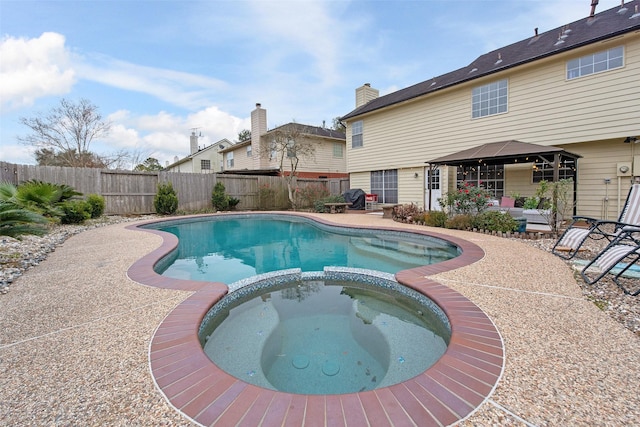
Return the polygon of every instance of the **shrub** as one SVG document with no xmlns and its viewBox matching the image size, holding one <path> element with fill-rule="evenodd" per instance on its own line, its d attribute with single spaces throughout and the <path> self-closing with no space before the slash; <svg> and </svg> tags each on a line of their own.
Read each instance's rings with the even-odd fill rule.
<svg viewBox="0 0 640 427">
<path fill-rule="evenodd" d="M 91 218 L 91 207 L 86 201 L 82 200 L 70 200 L 61 204 L 60 208 L 62 212 L 62 216 L 60 218 L 60 222 L 63 224 L 81 224 L 87 219 Z"/>
<path fill-rule="evenodd" d="M 537 209 L 538 206 L 540 202 L 539 198 L 535 196 L 531 196 L 526 198 L 523 204 L 523 209 Z"/>
<path fill-rule="evenodd" d="M 425 225 L 429 226 L 438 227 L 444 227 L 447 220 L 447 214 L 443 211 L 427 211 L 424 215 L 424 221 Z"/>
<path fill-rule="evenodd" d="M 97 218 L 101 216 L 104 212 L 105 208 L 105 200 L 102 196 L 95 194 L 91 194 L 87 196 L 86 201 L 89 206 L 89 210 L 91 218 Z"/>
<path fill-rule="evenodd" d="M 341 195 L 335 195 L 333 196 L 329 196 L 322 199 L 316 200 L 314 203 L 314 211 L 320 213 L 328 212 L 324 205 L 326 203 L 345 203 L 345 198 Z"/>
<path fill-rule="evenodd" d="M 276 190 L 268 184 L 264 184 L 259 187 L 258 191 L 259 207 L 262 209 L 267 209 L 275 204 L 275 200 Z"/>
<path fill-rule="evenodd" d="M 51 218 L 59 218 L 64 214 L 61 209 L 61 205 L 73 197 L 83 195 L 71 187 L 63 184 L 56 184 L 35 180 L 31 180 L 23 183 L 18 186 L 13 197 L 13 202 L 22 207 Z"/>
<path fill-rule="evenodd" d="M 472 227 L 472 221 L 473 217 L 469 214 L 459 214 L 447 219 L 445 223 L 445 227 L 449 229 L 467 230 Z"/>
<path fill-rule="evenodd" d="M 40 236 L 47 233 L 47 229 L 43 226 L 49 221 L 41 215 L 20 207 L 9 201 L 0 198 L 0 236 L 9 236 L 17 239 L 21 239 L 22 235 L 29 234 Z M 7 190 L 12 191 L 16 188 L 8 183 L 0 183 L 0 191 Z"/>
<path fill-rule="evenodd" d="M 309 207 L 313 206 L 317 200 L 323 199 L 330 196 L 328 189 L 322 184 L 311 184 L 303 187 L 299 187 L 295 189 L 295 195 L 300 201 L 299 205 L 302 207 Z"/>
<path fill-rule="evenodd" d="M 406 222 L 410 223 L 419 220 L 415 216 L 421 216 L 423 210 L 416 205 L 414 203 L 397 206 L 393 209 L 393 219 L 400 222 Z"/>
<path fill-rule="evenodd" d="M 156 212 L 161 215 L 169 215 L 173 214 L 177 211 L 178 203 L 178 199 L 175 191 L 172 186 L 173 185 L 169 182 L 165 184 L 158 184 L 158 190 L 156 195 L 154 198 L 154 204 Z"/>
<path fill-rule="evenodd" d="M 212 194 L 212 202 L 213 208 L 220 211 L 227 210 L 229 206 L 229 196 L 225 192 L 225 185 L 221 182 L 217 182 L 214 187 Z"/>
<path fill-rule="evenodd" d="M 486 210 L 491 194 L 485 189 L 481 187 L 477 187 L 470 183 L 465 181 L 462 186 L 452 193 L 447 193 L 445 197 L 442 198 L 438 201 L 448 210 L 449 215 L 462 214 L 478 214 Z"/>
<path fill-rule="evenodd" d="M 240 202 L 240 199 L 235 198 L 233 197 L 229 197 L 228 201 L 229 205 L 229 209 L 233 210 Z"/>
<path fill-rule="evenodd" d="M 498 211 L 487 211 L 475 217 L 472 223 L 475 228 L 486 230 L 505 232 L 509 232 L 517 230 L 518 226 L 518 222 L 513 217 L 507 213 L 503 213 Z"/>
</svg>

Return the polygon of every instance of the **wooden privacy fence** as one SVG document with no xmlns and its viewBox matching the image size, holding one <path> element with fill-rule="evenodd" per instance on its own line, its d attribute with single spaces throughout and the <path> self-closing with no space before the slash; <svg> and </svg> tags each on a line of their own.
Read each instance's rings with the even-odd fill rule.
<svg viewBox="0 0 640 427">
<path fill-rule="evenodd" d="M 85 195 L 98 194 L 105 198 L 105 213 L 122 215 L 155 213 L 154 198 L 156 194 L 158 183 L 171 183 L 179 199 L 178 209 L 187 212 L 201 211 L 212 208 L 211 197 L 214 186 L 218 181 L 223 182 L 227 195 L 241 200 L 236 209 L 247 210 L 258 210 L 287 209 L 289 205 L 286 183 L 281 177 L 248 175 L 206 174 L 163 172 L 135 172 L 131 171 L 47 166 L 21 165 L 0 162 L 0 181 L 9 182 L 15 185 L 31 180 L 35 180 L 68 185 Z M 297 179 L 296 187 L 322 184 L 334 195 L 341 194 L 349 188 L 349 179 Z"/>
</svg>

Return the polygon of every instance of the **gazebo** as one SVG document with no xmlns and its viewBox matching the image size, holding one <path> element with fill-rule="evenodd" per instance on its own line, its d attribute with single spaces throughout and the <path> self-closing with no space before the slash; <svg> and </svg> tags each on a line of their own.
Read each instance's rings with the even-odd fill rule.
<svg viewBox="0 0 640 427">
<path fill-rule="evenodd" d="M 546 146 L 513 140 L 489 143 L 457 152 L 428 161 L 430 176 L 437 166 L 458 166 L 491 165 L 525 163 L 530 163 L 539 160 L 553 167 L 553 182 L 559 181 L 560 175 L 560 166 L 568 160 L 572 160 L 577 165 L 576 161 L 580 156 L 566 151 L 562 148 L 551 146 Z M 431 189 L 429 185 L 429 209 L 431 209 Z M 574 180 L 574 195 L 575 191 L 576 180 Z"/>
</svg>

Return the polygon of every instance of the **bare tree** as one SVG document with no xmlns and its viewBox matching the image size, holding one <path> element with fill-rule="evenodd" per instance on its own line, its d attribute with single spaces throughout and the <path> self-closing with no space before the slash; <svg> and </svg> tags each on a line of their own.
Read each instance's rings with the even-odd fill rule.
<svg viewBox="0 0 640 427">
<path fill-rule="evenodd" d="M 298 169 L 300 162 L 315 159 L 316 144 L 310 141 L 304 137 L 306 126 L 294 122 L 281 126 L 271 131 L 262 139 L 259 153 L 261 157 L 277 162 L 280 176 L 286 180 L 289 200 L 294 210 L 297 204 L 294 192 L 294 183 L 298 173 Z"/>
<path fill-rule="evenodd" d="M 31 129 L 32 133 L 17 139 L 22 143 L 33 147 L 41 153 L 50 154 L 65 166 L 74 167 L 102 167 L 109 162 L 90 152 L 90 146 L 94 139 L 106 136 L 110 132 L 111 123 L 102 119 L 97 107 L 88 100 L 82 99 L 77 103 L 62 98 L 60 104 L 52 108 L 47 115 L 29 118 L 23 117 L 19 119 L 21 123 Z M 96 159 L 102 159 L 102 165 Z"/>
</svg>

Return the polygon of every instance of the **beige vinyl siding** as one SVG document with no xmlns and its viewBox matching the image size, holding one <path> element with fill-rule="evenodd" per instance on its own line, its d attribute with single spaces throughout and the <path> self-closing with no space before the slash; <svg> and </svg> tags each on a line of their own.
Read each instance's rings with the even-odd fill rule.
<svg viewBox="0 0 640 427">
<path fill-rule="evenodd" d="M 634 152 L 640 152 L 640 147 L 624 143 L 619 139 L 614 140 L 593 142 L 570 146 L 574 152 L 583 156 L 578 163 L 578 170 L 577 211 L 581 215 L 607 219 L 617 219 L 622 208 L 631 184 L 632 177 L 617 177 L 617 164 L 621 162 L 632 162 L 632 156 Z M 611 178 L 611 183 L 607 185 L 603 182 L 605 178 Z"/>
<path fill-rule="evenodd" d="M 366 194 L 370 193 L 371 189 L 371 181 L 369 172 L 364 172 L 360 173 L 353 173 L 349 175 L 350 189 L 362 189 Z"/>
<path fill-rule="evenodd" d="M 343 158 L 336 158 L 333 154 L 333 148 L 334 140 L 327 139 L 319 140 L 313 140 L 306 138 L 304 138 L 305 143 L 313 143 L 315 146 L 315 154 L 313 157 L 305 159 L 301 159 L 298 169 L 301 172 L 315 172 L 338 173 L 346 173 L 346 155 L 343 149 Z"/>
<path fill-rule="evenodd" d="M 415 204 L 422 208 L 425 206 L 425 184 L 424 167 L 418 168 L 410 168 L 398 170 L 398 203 L 403 204 Z M 418 174 L 417 178 L 414 174 Z"/>
<path fill-rule="evenodd" d="M 363 148 L 352 149 L 350 143 L 350 125 L 347 130 L 347 155 L 349 172 L 419 166 L 428 160 L 482 144 L 513 139 L 544 145 L 556 145 L 635 135 L 640 115 L 640 87 L 637 77 L 640 73 L 640 35 L 634 34 L 608 43 L 599 43 L 593 46 L 486 77 L 409 102 L 354 119 L 363 121 Z M 625 67 L 568 81 L 566 79 L 566 61 L 592 52 L 607 49 L 619 45 L 625 45 Z M 471 119 L 471 88 L 495 81 L 508 78 L 509 101 L 507 114 Z"/>
<path fill-rule="evenodd" d="M 302 138 L 300 143 L 313 144 L 315 148 L 315 152 L 313 156 L 301 157 L 297 169 L 298 172 L 331 173 L 346 173 L 346 155 L 343 155 L 343 158 L 335 158 L 333 155 L 333 146 L 334 140 L 324 139 Z M 279 159 L 273 159 L 268 162 L 268 167 L 279 169 Z M 289 171 L 291 167 L 289 159 L 285 158 L 283 163 L 285 171 Z"/>
<path fill-rule="evenodd" d="M 254 169 L 255 165 L 255 158 L 254 160 L 255 153 L 250 157 L 247 156 L 246 146 L 243 146 L 233 150 L 234 162 L 234 167 L 232 168 L 227 167 L 225 157 L 225 165 L 224 163 L 225 170 L 233 170 Z"/>
<path fill-rule="evenodd" d="M 511 196 L 516 193 L 523 197 L 528 197 L 534 195 L 538 185 L 533 183 L 533 163 L 528 163 L 524 164 L 505 165 L 505 187 L 504 196 Z"/>
</svg>

